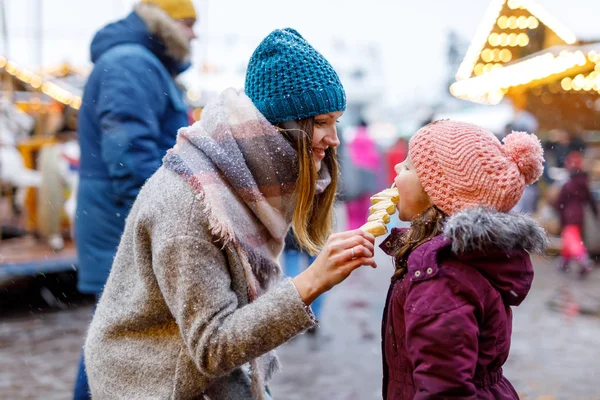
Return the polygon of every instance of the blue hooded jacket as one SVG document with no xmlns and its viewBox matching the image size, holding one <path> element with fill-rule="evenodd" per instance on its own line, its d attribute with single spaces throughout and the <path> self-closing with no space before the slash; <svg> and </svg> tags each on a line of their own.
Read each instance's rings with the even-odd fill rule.
<svg viewBox="0 0 600 400">
<path fill-rule="evenodd" d="M 79 116 L 79 139 L 81 150 L 80 176 L 75 227 L 79 263 L 78 288 L 85 293 L 99 294 L 104 287 L 125 225 L 125 220 L 142 185 L 160 166 L 166 151 L 174 145 L 178 129 L 188 125 L 187 109 L 181 92 L 172 78 L 189 67 L 186 61 L 175 59 L 167 54 L 167 46 L 160 38 L 149 31 L 147 24 L 138 13 L 134 12 L 124 19 L 106 26 L 97 33 L 91 45 L 91 57 L 95 65 L 85 88 Z M 173 21 L 173 29 L 177 29 Z"/>
</svg>

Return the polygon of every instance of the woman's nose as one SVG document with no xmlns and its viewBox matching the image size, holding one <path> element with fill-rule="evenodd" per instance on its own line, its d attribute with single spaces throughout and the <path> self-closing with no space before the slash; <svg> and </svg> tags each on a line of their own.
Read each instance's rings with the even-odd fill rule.
<svg viewBox="0 0 600 400">
<path fill-rule="evenodd" d="M 399 163 L 394 166 L 394 170 L 398 176 L 399 172 L 400 174 L 401 164 L 401 163 Z"/>
<path fill-rule="evenodd" d="M 324 138 L 324 142 L 329 146 L 331 147 L 335 147 L 339 146 L 340 142 L 337 134 L 337 130 L 334 126 L 333 129 L 332 133 L 327 134 Z"/>
</svg>

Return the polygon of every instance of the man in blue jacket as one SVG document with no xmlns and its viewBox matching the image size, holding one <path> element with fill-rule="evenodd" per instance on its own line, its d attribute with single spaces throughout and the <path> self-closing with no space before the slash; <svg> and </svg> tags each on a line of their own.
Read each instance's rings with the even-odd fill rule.
<svg viewBox="0 0 600 400">
<path fill-rule="evenodd" d="M 174 145 L 178 128 L 188 125 L 187 109 L 174 78 L 189 67 L 190 43 L 195 37 L 193 27 L 196 21 L 196 14 L 192 0 L 142 0 L 130 15 L 101 29 L 91 43 L 91 56 L 94 67 L 85 88 L 79 116 L 79 139 L 81 150 L 80 174 L 75 227 L 76 244 L 79 260 L 78 287 L 81 292 L 93 294 L 99 297 L 107 280 L 128 213 L 142 185 L 160 166 L 166 151 Z M 75 387 L 75 399 L 89 398 L 86 375 L 82 357 Z"/>
</svg>

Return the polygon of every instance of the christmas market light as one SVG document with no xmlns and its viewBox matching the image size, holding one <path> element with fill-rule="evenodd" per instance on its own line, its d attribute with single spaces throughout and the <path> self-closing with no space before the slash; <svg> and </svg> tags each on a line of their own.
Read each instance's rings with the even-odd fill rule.
<svg viewBox="0 0 600 400">
<path fill-rule="evenodd" d="M 570 77 L 566 77 L 562 79 L 561 83 L 561 87 L 566 91 L 570 91 L 572 88 L 572 80 Z"/>
<path fill-rule="evenodd" d="M 528 35 L 524 33 L 520 33 L 517 37 L 517 44 L 522 47 L 524 47 L 528 45 L 529 43 L 529 39 Z"/>
<path fill-rule="evenodd" d="M 498 16 L 506 0 L 493 0 L 490 4 L 472 42 L 468 49 L 464 59 L 459 68 L 456 75 L 456 80 L 463 80 L 469 78 L 478 59 L 480 53 L 488 39 L 489 34 L 496 23 Z M 495 44 L 489 43 L 493 46 Z"/>
<path fill-rule="evenodd" d="M 489 73 L 466 80 L 455 82 L 451 87 L 451 91 L 456 97 L 484 103 L 498 104 L 499 99 L 498 92 L 506 89 L 527 84 L 533 81 L 564 72 L 576 66 L 583 66 L 589 61 L 582 51 L 578 50 L 573 52 L 563 51 L 556 55 L 550 52 L 540 55 L 513 65 L 506 66 L 496 69 Z M 593 87 L 593 83 L 586 84 L 586 78 L 581 74 L 570 82 L 573 90 L 579 90 L 589 87 Z M 569 86 L 569 81 L 562 81 L 563 88 Z"/>
<path fill-rule="evenodd" d="M 0 55 L 0 69 L 4 69 L 6 72 L 15 77 L 22 82 L 31 86 L 32 88 L 37 89 L 41 88 L 41 91 L 53 99 L 65 105 L 70 105 L 77 110 L 81 104 L 81 97 L 76 95 L 54 83 L 50 82 L 44 82 L 41 76 L 26 69 L 21 68 L 15 63 L 6 59 L 6 58 Z"/>
<path fill-rule="evenodd" d="M 500 29 L 506 29 L 508 26 L 508 18 L 505 16 L 500 16 L 497 21 L 497 24 Z"/>
<path fill-rule="evenodd" d="M 497 24 L 501 28 L 504 26 L 518 28 L 525 26 L 530 29 L 534 29 L 538 27 L 541 20 L 547 27 L 555 32 L 558 37 L 568 44 L 572 44 L 576 42 L 576 38 L 573 33 L 553 18 L 540 6 L 531 0 L 493 0 L 490 4 L 482 21 L 478 28 L 474 38 L 469 47 L 463 60 L 460 65 L 456 75 L 456 81 L 468 80 L 474 72 L 474 68 L 486 43 L 488 43 L 493 47 L 501 46 L 506 48 L 510 43 L 510 39 L 503 37 L 497 33 L 492 31 Z M 523 19 L 514 16 L 508 17 L 499 15 L 506 3 L 512 10 L 524 9 L 533 15 Z M 529 44 L 529 37 L 525 38 L 517 39 L 517 45 L 524 47 Z"/>
<path fill-rule="evenodd" d="M 527 28 L 531 29 L 535 29 L 539 26 L 539 22 L 538 19 L 532 16 L 529 16 L 527 20 Z"/>
<path fill-rule="evenodd" d="M 499 53 L 500 60 L 505 63 L 511 61 L 512 57 L 512 53 L 510 50 L 506 49 L 502 49 Z"/>
<path fill-rule="evenodd" d="M 527 10 L 532 14 L 536 15 L 538 19 L 548 27 L 554 31 L 560 38 L 568 44 L 574 44 L 576 41 L 576 37 L 571 31 L 561 24 L 554 18 L 542 7 L 538 4 L 531 0 L 519 0 L 519 3 Z"/>
<path fill-rule="evenodd" d="M 515 0 L 509 0 L 508 2 L 508 6 L 509 8 L 515 10 L 513 9 L 518 9 L 520 6 L 519 2 Z"/>
</svg>

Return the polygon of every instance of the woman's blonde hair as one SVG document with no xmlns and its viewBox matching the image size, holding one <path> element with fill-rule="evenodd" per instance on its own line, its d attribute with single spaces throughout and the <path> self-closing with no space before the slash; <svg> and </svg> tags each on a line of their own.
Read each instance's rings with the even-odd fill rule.
<svg viewBox="0 0 600 400">
<path fill-rule="evenodd" d="M 293 121 L 289 121 L 275 125 L 298 152 L 299 175 L 297 180 L 296 191 L 297 202 L 292 219 L 292 229 L 300 247 L 314 256 L 325 244 L 333 229 L 333 206 L 336 196 L 339 167 L 335 148 L 329 147 L 325 152 L 325 157 L 322 163 L 328 170 L 331 177 L 331 182 L 321 194 L 316 195 L 316 185 L 318 174 L 312 156 L 312 135 L 314 127 L 314 117 Z"/>
<path fill-rule="evenodd" d="M 407 272 L 407 261 L 410 254 L 414 249 L 425 242 L 442 233 L 443 229 L 443 224 L 447 217 L 446 214 L 434 205 L 427 209 L 420 215 L 411 222 L 411 227 L 405 233 L 402 239 L 402 244 L 394 256 L 396 270 L 392 277 L 392 281 L 399 279 Z"/>
</svg>

